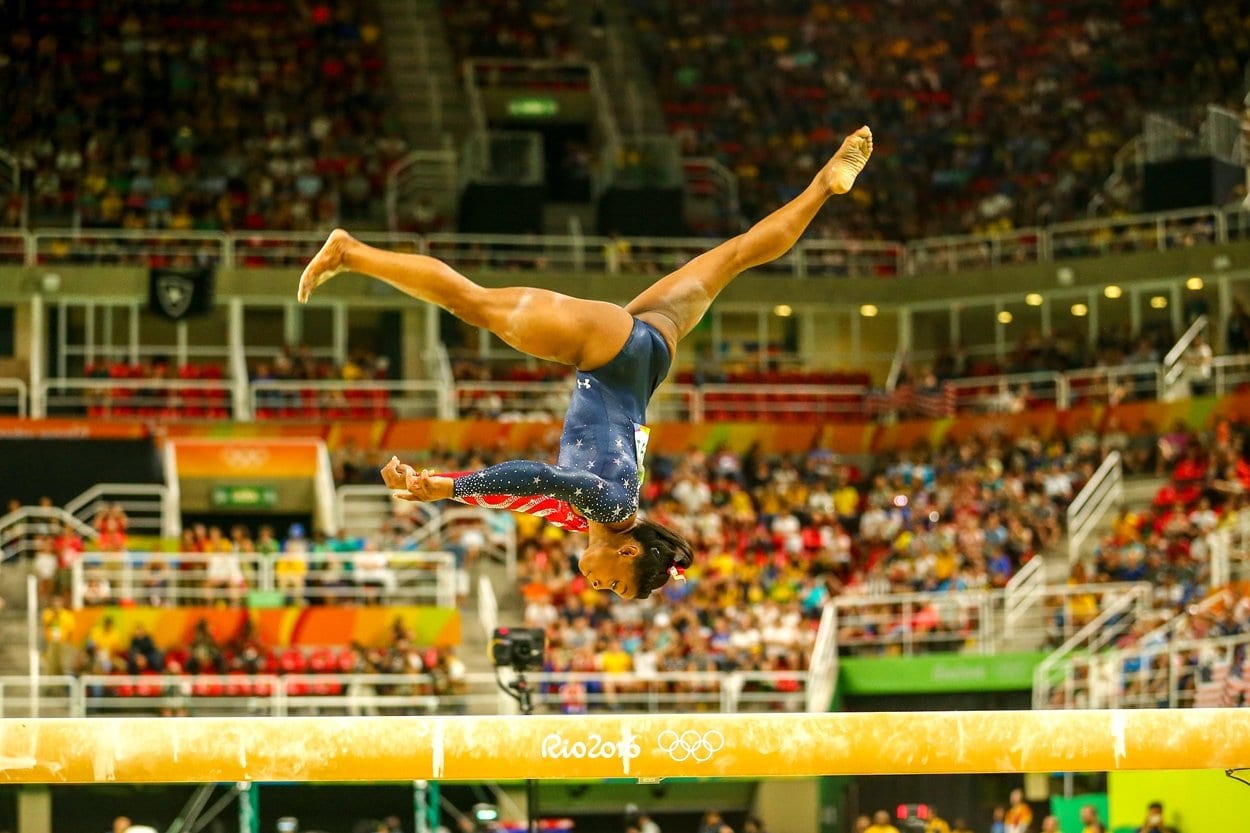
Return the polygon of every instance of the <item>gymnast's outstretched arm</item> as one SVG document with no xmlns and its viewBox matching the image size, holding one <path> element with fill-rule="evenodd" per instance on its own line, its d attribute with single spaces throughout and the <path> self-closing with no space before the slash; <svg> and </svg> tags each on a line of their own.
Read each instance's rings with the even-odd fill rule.
<svg viewBox="0 0 1250 833">
<path fill-rule="evenodd" d="M 478 471 L 454 477 L 434 473 L 428 470 L 417 471 L 393 458 L 382 471 L 383 480 L 389 487 L 406 492 L 410 499 L 429 501 L 487 495 L 541 495 L 565 501 L 577 508 L 586 519 L 599 523 L 616 524 L 631 518 L 637 511 L 636 490 L 632 492 L 621 484 L 599 477 L 591 472 L 524 460 L 504 462 Z"/>
</svg>

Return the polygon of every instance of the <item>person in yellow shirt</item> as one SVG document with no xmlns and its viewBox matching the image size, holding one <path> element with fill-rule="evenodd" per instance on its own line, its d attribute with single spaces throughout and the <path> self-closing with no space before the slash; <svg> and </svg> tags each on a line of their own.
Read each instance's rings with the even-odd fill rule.
<svg viewBox="0 0 1250 833">
<path fill-rule="evenodd" d="M 932 816 L 925 827 L 925 833 L 951 833 L 951 826 L 934 811 Z"/>
<path fill-rule="evenodd" d="M 607 675 L 603 683 L 605 696 L 609 706 L 615 709 L 618 705 L 617 700 L 618 694 L 631 692 L 631 683 L 627 679 L 623 681 L 611 675 L 624 675 L 633 670 L 633 663 L 632 656 L 623 649 L 619 641 L 613 640 L 608 649 L 600 653 L 597 660 L 598 668 Z"/>
<path fill-rule="evenodd" d="M 858 490 L 850 484 L 849 479 L 844 477 L 842 483 L 832 496 L 835 510 L 840 519 L 849 519 L 854 517 L 857 513 L 860 501 L 860 496 Z"/>
<path fill-rule="evenodd" d="M 109 673 L 112 669 L 114 660 L 120 652 L 122 647 L 121 633 L 114 625 L 112 617 L 104 616 L 99 623 L 92 628 L 88 640 L 93 652 L 94 666 L 98 669 L 98 673 Z"/>
<path fill-rule="evenodd" d="M 1005 817 L 1005 833 L 1029 833 L 1033 820 L 1033 811 L 1024 800 L 1023 791 L 1015 788 L 1010 795 L 1010 804 Z"/>
<path fill-rule="evenodd" d="M 873 824 L 866 829 L 863 833 L 899 833 L 898 828 L 891 824 L 889 814 L 884 810 L 879 810 L 874 815 L 873 820 Z"/>
<path fill-rule="evenodd" d="M 44 610 L 41 617 L 45 644 L 44 661 L 44 673 L 51 675 L 61 675 L 73 672 L 73 646 L 71 642 L 76 621 L 74 613 L 65 607 L 63 597 L 53 595 L 50 607 Z"/>
</svg>

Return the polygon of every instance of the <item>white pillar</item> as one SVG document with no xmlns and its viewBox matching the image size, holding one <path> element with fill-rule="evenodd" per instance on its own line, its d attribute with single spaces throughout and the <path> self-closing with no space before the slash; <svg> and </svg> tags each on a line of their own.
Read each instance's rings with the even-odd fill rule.
<svg viewBox="0 0 1250 833">
<path fill-rule="evenodd" d="M 30 406 L 30 413 L 33 418 L 42 418 L 46 416 L 46 405 L 43 395 L 43 384 L 46 374 L 45 363 L 47 352 L 47 341 L 45 315 L 45 303 L 42 295 L 37 293 L 31 296 L 30 319 L 29 370 L 31 399 Z"/>
</svg>

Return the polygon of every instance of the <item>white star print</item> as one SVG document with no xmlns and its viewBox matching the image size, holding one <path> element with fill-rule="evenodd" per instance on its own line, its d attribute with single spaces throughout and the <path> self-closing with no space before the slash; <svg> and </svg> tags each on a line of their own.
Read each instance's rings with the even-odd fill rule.
<svg viewBox="0 0 1250 833">
<path fill-rule="evenodd" d="M 615 441 L 615 445 L 619 448 L 623 447 L 623 441 L 619 436 Z"/>
<path fill-rule="evenodd" d="M 605 487 L 605 482 L 601 481 L 597 483 L 598 489 L 603 490 Z"/>
<path fill-rule="evenodd" d="M 580 438 L 576 440 L 575 446 L 580 449 L 583 445 L 583 440 Z"/>
<path fill-rule="evenodd" d="M 538 486 L 541 482 L 541 478 L 537 476 L 533 478 L 533 483 Z"/>
<path fill-rule="evenodd" d="M 619 514 L 621 510 L 621 506 L 620 504 L 616 504 L 613 510 L 614 514 Z"/>
<path fill-rule="evenodd" d="M 575 496 L 580 496 L 584 493 L 582 488 L 578 488 L 574 491 Z"/>
</svg>

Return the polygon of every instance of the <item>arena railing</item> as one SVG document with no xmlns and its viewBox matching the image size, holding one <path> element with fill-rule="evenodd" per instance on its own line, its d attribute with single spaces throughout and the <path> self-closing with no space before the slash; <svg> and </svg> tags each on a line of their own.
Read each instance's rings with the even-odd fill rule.
<svg viewBox="0 0 1250 833">
<path fill-rule="evenodd" d="M 1250 232 L 1250 219 L 1239 205 L 1066 222 L 1039 229 L 1014 230 L 1005 234 L 921 239 L 906 244 L 896 241 L 803 240 L 786 259 L 765 268 L 775 273 L 788 273 L 797 277 L 896 276 L 1098 256 L 1111 253 L 1166 250 L 1244 239 Z M 0 262 L 21 262 L 29 265 L 67 263 L 135 265 L 219 265 L 227 267 L 301 267 L 325 239 L 321 233 L 264 231 L 227 233 L 157 230 L 0 229 Z M 598 236 L 485 235 L 361 233 L 362 240 L 403 251 L 428 252 L 464 269 L 563 270 L 617 273 L 668 271 L 681 265 L 716 242 L 711 239 L 638 238 L 624 241 Z"/>
<path fill-rule="evenodd" d="M 79 681 L 71 676 L 40 675 L 36 677 L 26 676 L 0 676 L 0 718 L 27 717 L 69 717 L 79 714 Z"/>
<path fill-rule="evenodd" d="M 842 655 L 870 655 L 894 650 L 906 656 L 937 652 L 990 654 L 1011 650 L 1036 650 L 1048 645 L 1059 646 L 1079 638 L 1082 644 L 1097 642 L 1097 634 L 1084 633 L 1091 619 L 1097 619 L 1127 596 L 1144 603 L 1136 597 L 1149 585 L 1142 583 L 1103 583 L 1082 585 L 1044 586 L 1028 591 L 1036 596 L 1025 606 L 1012 597 L 1019 594 L 1019 589 L 961 590 L 837 597 L 829 602 L 834 610 L 837 648 Z"/>
<path fill-rule="evenodd" d="M 135 379 L 57 378 L 43 380 L 35 386 L 32 396 L 32 413 L 43 416 L 83 416 L 115 419 L 138 418 L 168 421 L 183 419 L 230 419 L 234 417 L 232 389 L 235 382 L 229 380 Z"/>
<path fill-rule="evenodd" d="M 143 484 L 100 483 L 92 487 L 65 504 L 64 509 L 85 524 L 92 524 L 97 514 L 106 509 L 119 508 L 126 514 L 127 533 L 163 537 L 176 537 L 181 531 L 180 509 L 166 484 Z"/>
<path fill-rule="evenodd" d="M 403 515 L 403 528 L 413 527 L 402 542 L 405 549 L 435 549 L 454 544 L 463 546 L 464 533 L 471 532 L 480 537 L 480 553 L 504 565 L 510 579 L 515 579 L 517 550 L 515 525 L 507 513 L 452 503 L 446 505 L 395 500 L 390 489 L 381 485 L 344 485 L 336 489 L 335 504 L 340 527 L 350 535 L 372 536 L 388 525 L 396 515 Z"/>
<path fill-rule="evenodd" d="M 22 417 L 26 417 L 29 412 L 29 396 L 28 387 L 25 381 L 19 378 L 2 377 L 0 381 L 0 414 Z"/>
<path fill-rule="evenodd" d="M 1059 260 L 1143 251 L 1164 251 L 1204 244 L 1227 242 L 1227 223 L 1224 211 L 1208 207 L 1121 217 L 1112 217 L 1062 223 L 1049 228 L 1051 260 Z"/>
<path fill-rule="evenodd" d="M 1050 402 L 1060 410 L 1067 410 L 1071 403 L 1069 382 L 1064 374 L 1051 372 L 1030 372 L 1004 375 L 945 380 L 942 384 L 955 392 L 955 410 L 991 413 L 1008 413 L 1027 409 L 1033 403 L 1041 401 Z"/>
<path fill-rule="evenodd" d="M 57 525 L 71 528 L 87 542 L 99 537 L 95 529 L 59 507 L 24 506 L 0 517 L 0 561 L 35 552 L 40 538 L 50 534 Z"/>
<path fill-rule="evenodd" d="M 993 653 L 995 649 L 993 633 L 996 601 L 1001 605 L 1001 591 L 977 590 L 837 597 L 832 600 L 837 649 L 840 655 L 857 656 L 896 651 L 906 656 L 924 653 Z"/>
<path fill-rule="evenodd" d="M 1215 395 L 1222 396 L 1239 391 L 1250 385 L 1250 356 L 1244 355 L 1214 357 L 1212 364 L 1212 380 Z"/>
<path fill-rule="evenodd" d="M 1250 688 L 1250 680 L 1243 662 L 1250 643 L 1250 635 L 1240 634 L 1231 636 L 1179 641 L 1142 643 L 1133 647 L 1073 658 L 1065 667 L 1062 684 L 1054 689 L 1048 708 L 1087 709 L 1216 707 L 1235 705 Z"/>
<path fill-rule="evenodd" d="M 1064 671 L 1072 657 L 1104 650 L 1129 634 L 1138 623 L 1148 622 L 1152 607 L 1153 586 L 1146 581 L 1124 585 L 1090 585 L 1070 589 L 1077 593 L 1092 594 L 1100 587 L 1103 595 L 1099 602 L 1100 612 L 1079 628 L 1041 662 L 1034 670 L 1033 708 L 1051 708 L 1058 697 L 1067 698 L 1070 702 L 1072 693 L 1064 689 L 1072 683 Z"/>
<path fill-rule="evenodd" d="M 1089 480 L 1068 505 L 1067 511 L 1068 555 L 1070 564 L 1081 557 L 1084 544 L 1102 522 L 1108 512 L 1122 501 L 1124 492 L 1122 459 L 1119 452 L 1113 450 L 1105 458 Z"/>
<path fill-rule="evenodd" d="M 372 418 L 377 419 L 453 419 L 452 393 L 436 380 L 397 380 L 357 382 L 338 381 L 266 380 L 250 382 L 249 389 L 252 413 L 257 420 L 278 419 Z"/>
<path fill-rule="evenodd" d="M 1018 265 L 1042 262 L 1049 259 L 1048 236 L 1043 228 L 1023 228 L 992 235 L 964 235 L 922 239 L 907 244 L 907 274 L 912 275 L 939 272 L 956 272 L 974 269 L 988 269 L 1008 265 Z"/>
<path fill-rule="evenodd" d="M 398 514 L 420 526 L 435 520 L 442 510 L 440 503 L 396 501 L 390 488 L 376 484 L 338 485 L 335 495 L 335 509 L 340 529 L 350 536 L 368 536 L 375 535 Z"/>
<path fill-rule="evenodd" d="M 1162 389 L 1162 365 L 1151 363 L 1133 363 L 1072 370 L 1062 373 L 1067 385 L 1071 405 L 1098 404 L 1129 399 L 1157 399 Z"/>
<path fill-rule="evenodd" d="M 142 552 L 84 553 L 71 569 L 73 606 L 112 604 L 155 606 L 212 606 L 220 604 L 242 605 L 253 592 L 278 594 L 293 604 L 322 600 L 359 604 L 424 605 L 451 608 L 456 606 L 455 557 L 445 552 L 383 552 L 368 550 L 349 553 L 321 552 L 303 554 L 279 553 L 271 556 L 255 553 L 146 553 Z"/>
<path fill-rule="evenodd" d="M 65 694 L 56 701 L 76 716 L 163 714 L 278 716 L 306 714 L 338 714 L 356 716 L 421 712 L 432 714 L 498 714 L 502 705 L 491 673 L 470 673 L 452 682 L 428 673 L 396 674 L 230 674 L 195 675 L 177 674 L 91 674 L 76 678 L 54 678 Z M 681 672 L 640 676 L 634 672 L 606 673 L 543 672 L 528 675 L 537 711 L 551 713 L 631 713 L 803 711 L 807 681 L 806 672 Z M 5 707 L 5 716 L 23 716 L 30 698 L 14 698 Z M 15 686 L 29 685 L 29 678 L 0 678 L 0 693 L 9 681 Z"/>
<path fill-rule="evenodd" d="M 9 265 L 33 265 L 31 260 L 36 250 L 34 241 L 30 232 L 20 229 L 5 228 L 0 230 L 0 264 Z"/>
</svg>

